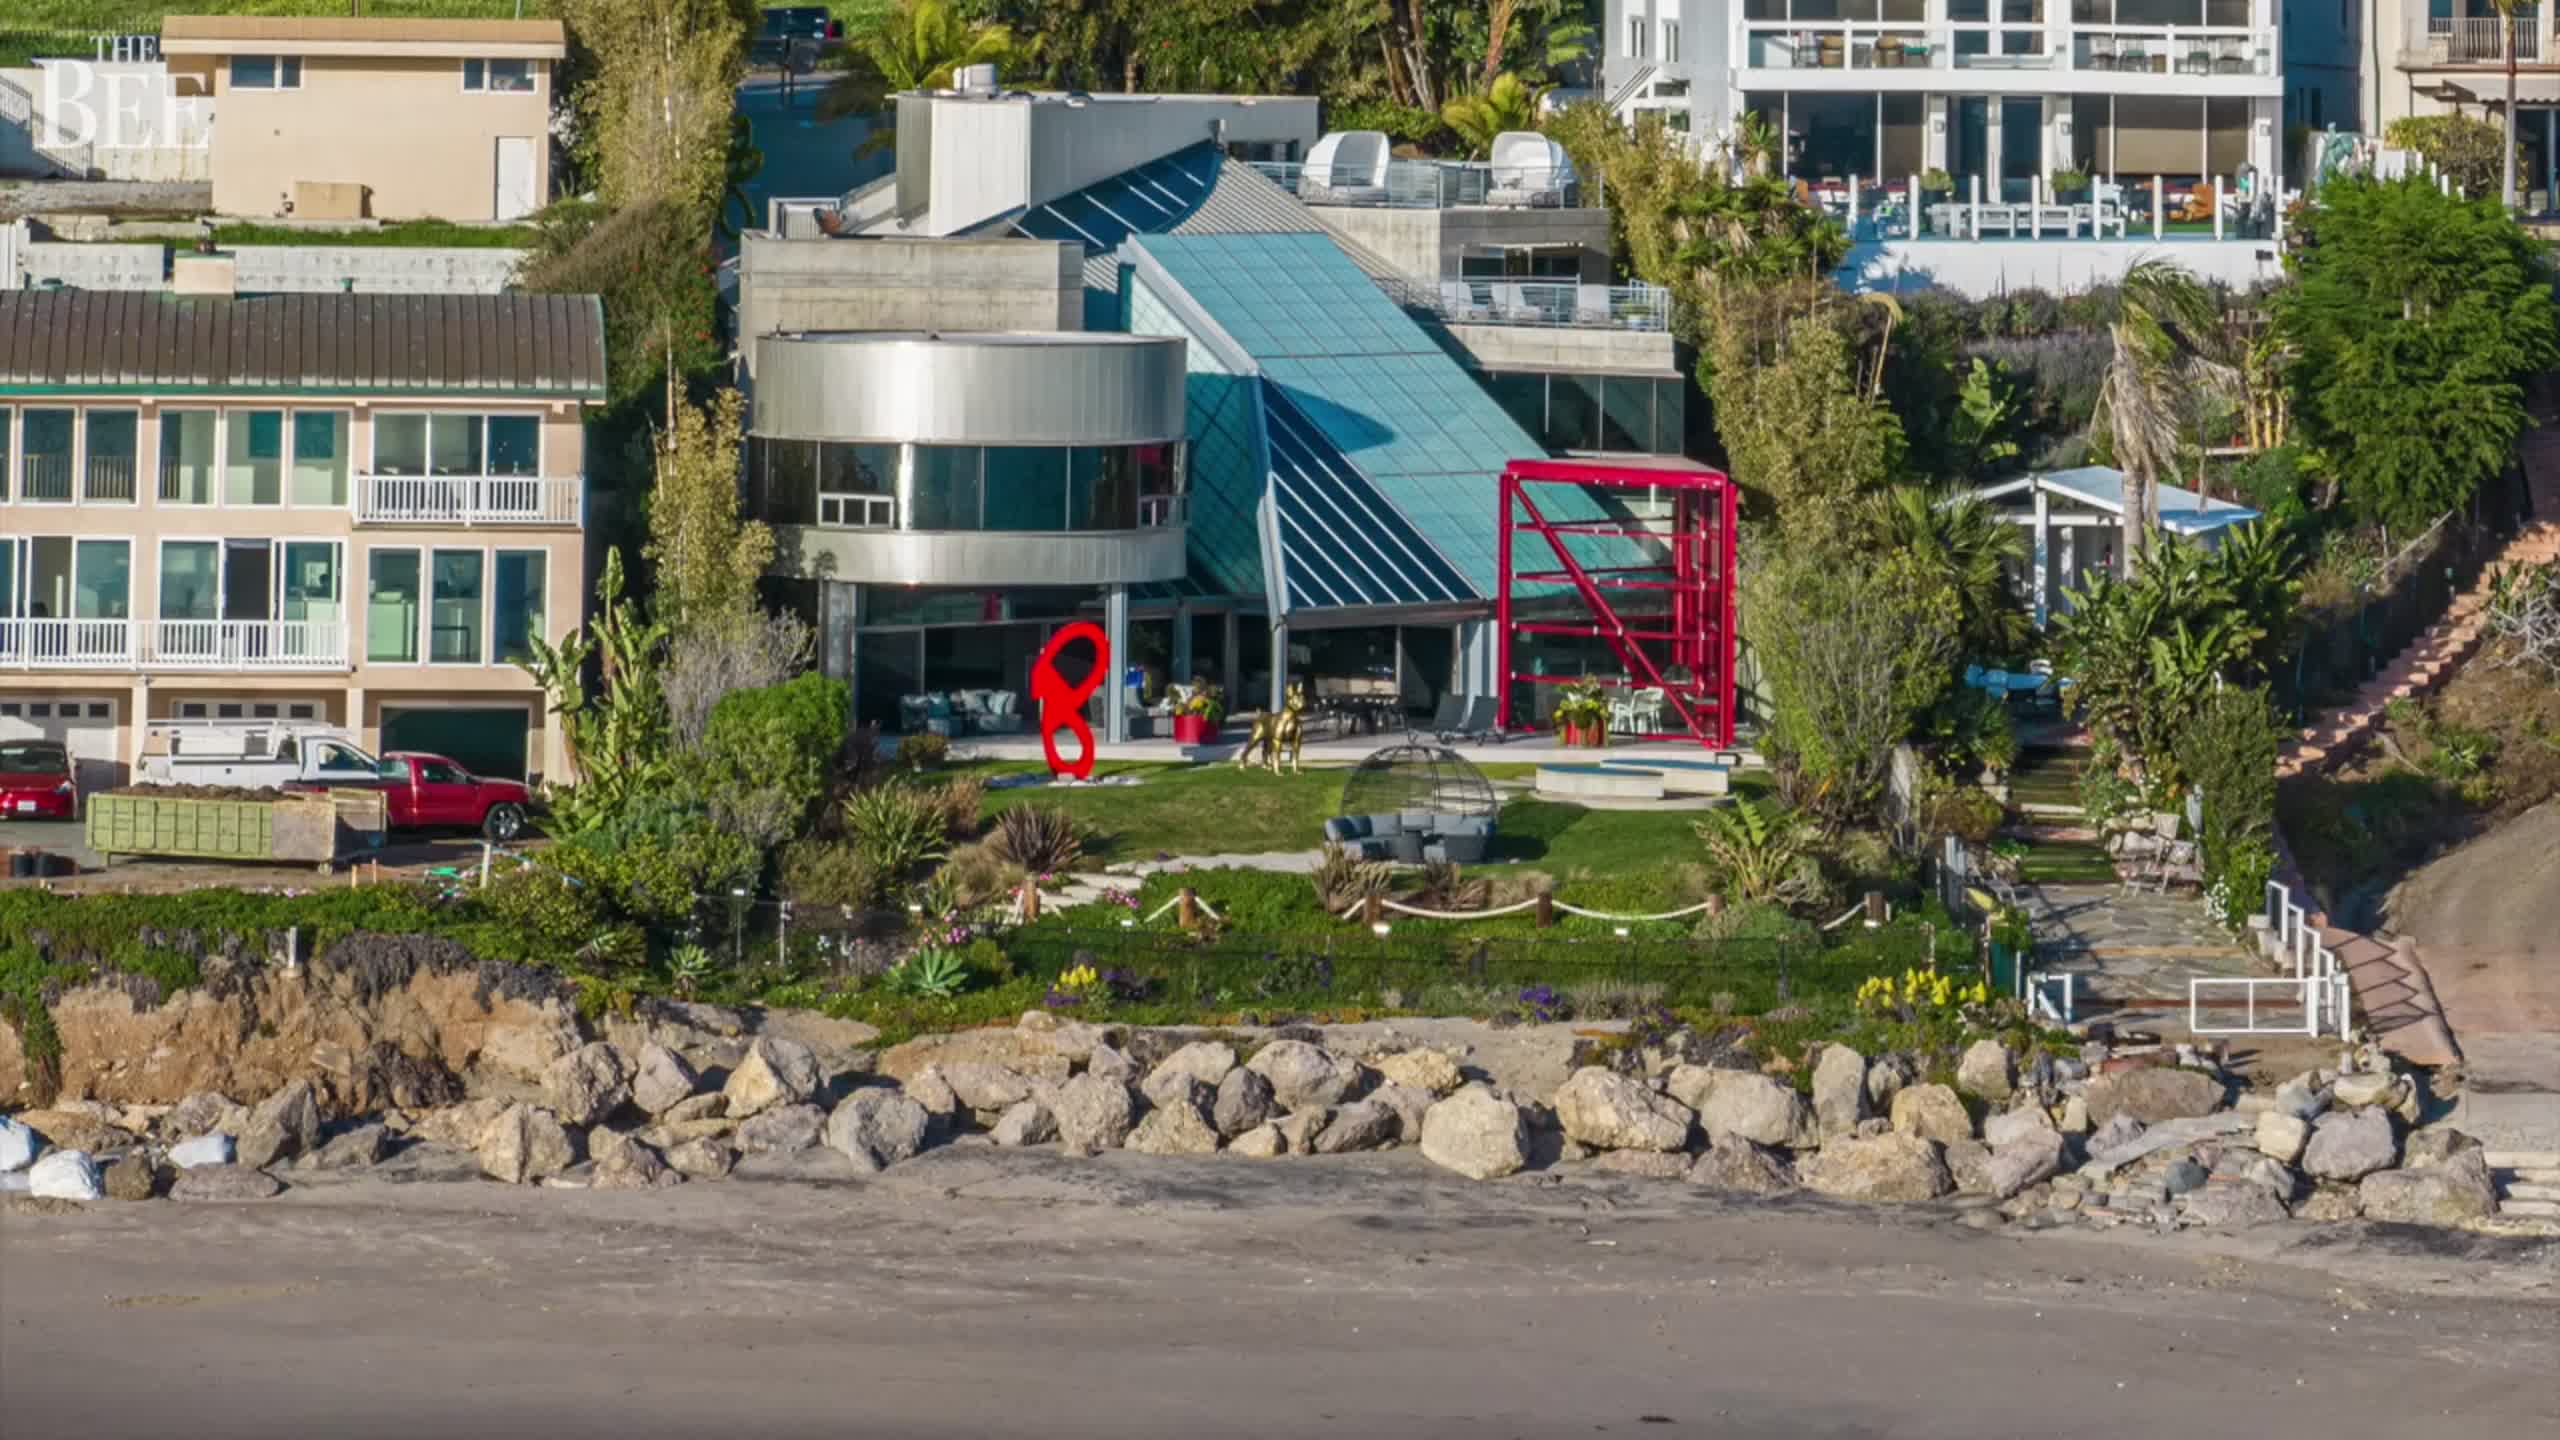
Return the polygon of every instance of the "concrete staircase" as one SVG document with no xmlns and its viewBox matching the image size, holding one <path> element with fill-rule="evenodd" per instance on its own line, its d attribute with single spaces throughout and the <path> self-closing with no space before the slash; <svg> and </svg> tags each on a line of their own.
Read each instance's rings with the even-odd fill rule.
<svg viewBox="0 0 2560 1440">
<path fill-rule="evenodd" d="M 2500 1196 L 2501 1214 L 2516 1217 L 2560 1219 L 2560 1152 L 2491 1151 L 2485 1155 Z"/>
<path fill-rule="evenodd" d="M 2524 453 L 2538 518 L 2521 531 L 2483 570 L 2478 583 L 2455 599 L 2444 615 L 2360 690 L 2348 707 L 2325 714 L 2302 731 L 2279 757 L 2278 778 L 2327 771 L 2368 740 L 2381 725 L 2389 704 L 2394 700 L 2430 694 L 2479 647 L 2485 633 L 2485 608 L 2494 576 L 2510 567 L 2532 567 L 2560 560 L 2560 429 L 2537 429 L 2528 433 Z"/>
</svg>

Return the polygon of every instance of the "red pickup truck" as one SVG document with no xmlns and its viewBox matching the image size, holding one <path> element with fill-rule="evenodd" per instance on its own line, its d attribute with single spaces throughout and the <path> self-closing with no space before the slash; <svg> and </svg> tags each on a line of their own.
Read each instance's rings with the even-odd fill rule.
<svg viewBox="0 0 2560 1440">
<path fill-rule="evenodd" d="M 527 787 L 520 782 L 476 776 L 447 756 L 415 752 L 390 752 L 378 761 L 379 786 L 386 794 L 388 826 L 395 829 L 446 827 L 476 828 L 489 839 L 503 844 L 523 834 L 531 801 Z M 327 789 L 333 786 L 291 785 L 288 790 Z"/>
</svg>

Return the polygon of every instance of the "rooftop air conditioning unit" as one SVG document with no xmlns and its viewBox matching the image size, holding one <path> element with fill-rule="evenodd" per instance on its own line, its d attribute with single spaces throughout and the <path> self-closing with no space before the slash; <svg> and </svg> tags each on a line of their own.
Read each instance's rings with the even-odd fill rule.
<svg viewBox="0 0 2560 1440">
<path fill-rule="evenodd" d="M 975 96 L 992 96 L 996 92 L 998 84 L 998 69 L 992 62 L 959 67 L 954 74 L 955 89 L 961 94 Z"/>
</svg>

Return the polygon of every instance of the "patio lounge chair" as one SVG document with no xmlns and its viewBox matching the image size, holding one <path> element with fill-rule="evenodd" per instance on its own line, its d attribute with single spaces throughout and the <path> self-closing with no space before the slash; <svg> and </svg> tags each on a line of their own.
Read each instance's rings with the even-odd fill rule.
<svg viewBox="0 0 2560 1440">
<path fill-rule="evenodd" d="M 1454 743 L 1503 743 L 1508 737 L 1498 728 L 1499 702 L 1495 697 L 1479 696 L 1466 700 L 1463 720 L 1451 728 L 1439 731 L 1436 738 L 1444 745 Z"/>
<path fill-rule="evenodd" d="M 1612 728 L 1624 734 L 1658 734 L 1662 728 L 1666 697 L 1662 688 L 1647 687 L 1632 691 L 1612 701 L 1609 709 Z"/>
</svg>

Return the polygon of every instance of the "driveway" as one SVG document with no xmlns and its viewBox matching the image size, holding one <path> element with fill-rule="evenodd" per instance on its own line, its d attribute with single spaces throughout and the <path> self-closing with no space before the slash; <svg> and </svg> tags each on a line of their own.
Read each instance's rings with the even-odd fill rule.
<svg viewBox="0 0 2560 1440">
<path fill-rule="evenodd" d="M 2560 1152 L 2560 800 L 2546 803 L 2426 866 L 2393 892 L 2388 912 L 2392 930 L 2413 939 L 2465 1063 L 2465 1090 L 2456 1122 L 2498 1148 L 2545 1153 Z"/>
</svg>

